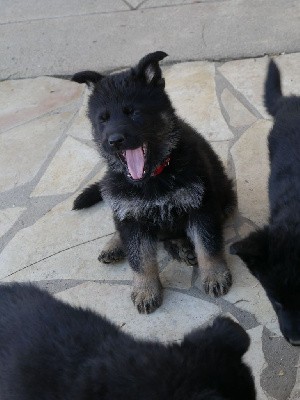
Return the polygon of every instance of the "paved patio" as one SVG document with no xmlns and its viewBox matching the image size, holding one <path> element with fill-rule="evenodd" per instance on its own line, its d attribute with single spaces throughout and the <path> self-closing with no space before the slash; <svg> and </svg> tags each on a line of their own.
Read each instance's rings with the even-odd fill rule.
<svg viewBox="0 0 300 400">
<path fill-rule="evenodd" d="M 292 347 L 282 338 L 274 312 L 261 287 L 237 257 L 227 255 L 234 279 L 233 288 L 224 298 L 214 300 L 203 294 L 197 269 L 176 263 L 160 248 L 161 281 L 166 289 L 162 307 L 151 315 L 138 315 L 130 300 L 130 285 L 131 273 L 126 261 L 112 266 L 103 265 L 96 260 L 99 252 L 114 230 L 110 211 L 104 203 L 90 209 L 76 212 L 71 210 L 73 200 L 86 185 L 100 178 L 105 169 L 91 141 L 90 125 L 85 115 L 88 89 L 69 81 L 48 77 L 0 82 L 0 282 L 33 281 L 39 286 L 46 288 L 60 298 L 73 304 L 87 306 L 106 315 L 123 329 L 140 337 L 156 339 L 163 341 L 180 340 L 186 332 L 205 323 L 219 313 L 231 314 L 247 330 L 253 342 L 245 360 L 253 367 L 259 400 L 295 400 L 300 398 L 300 349 Z M 204 62 L 179 63 L 164 68 L 168 91 L 179 113 L 208 139 L 221 158 L 230 176 L 236 181 L 239 209 L 235 217 L 227 222 L 225 232 L 226 246 L 267 221 L 268 211 L 267 193 L 268 161 L 266 140 L 272 122 L 264 110 L 262 102 L 262 89 L 268 58 L 263 57 L 222 63 Z M 284 93 L 300 93 L 300 53 L 276 57 L 283 74 Z"/>
</svg>

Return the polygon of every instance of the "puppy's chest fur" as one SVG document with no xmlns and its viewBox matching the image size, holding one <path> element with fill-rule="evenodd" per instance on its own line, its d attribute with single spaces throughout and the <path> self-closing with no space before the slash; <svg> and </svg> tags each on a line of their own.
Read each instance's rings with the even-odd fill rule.
<svg viewBox="0 0 300 400">
<path fill-rule="evenodd" d="M 180 187 L 168 192 L 166 194 L 154 196 L 150 198 L 142 195 L 127 195 L 123 193 L 119 193 L 116 195 L 112 195 L 108 187 L 101 192 L 105 200 L 105 201 L 109 203 L 113 211 L 119 220 L 130 219 L 145 220 L 157 225 L 162 225 L 176 223 L 176 218 L 179 218 L 193 210 L 199 208 L 201 205 L 204 192 L 204 185 L 200 182 L 195 182 L 186 187 Z"/>
</svg>

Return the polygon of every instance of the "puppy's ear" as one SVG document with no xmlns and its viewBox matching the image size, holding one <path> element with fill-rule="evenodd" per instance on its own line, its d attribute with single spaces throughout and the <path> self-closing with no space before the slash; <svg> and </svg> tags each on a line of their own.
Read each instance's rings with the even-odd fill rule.
<svg viewBox="0 0 300 400">
<path fill-rule="evenodd" d="M 85 83 L 89 86 L 93 85 L 100 81 L 104 76 L 97 72 L 93 71 L 83 71 L 75 74 L 73 76 L 71 80 L 78 83 Z"/>
<path fill-rule="evenodd" d="M 268 227 L 264 227 L 264 228 L 252 233 L 244 239 L 235 243 L 230 246 L 230 253 L 238 256 L 242 259 L 249 269 L 254 275 L 257 275 L 258 271 L 262 269 L 267 266 L 269 243 L 269 231 Z"/>
<path fill-rule="evenodd" d="M 214 321 L 212 325 L 206 328 L 205 330 L 201 329 L 197 329 L 193 331 L 185 337 L 184 341 L 185 343 L 189 342 L 195 345 L 207 342 L 207 341 L 212 342 L 215 347 L 221 347 L 225 349 L 229 349 L 231 353 L 234 353 L 241 357 L 247 351 L 250 344 L 250 339 L 248 335 L 242 327 L 237 323 L 227 317 L 217 317 Z"/>
<path fill-rule="evenodd" d="M 140 60 L 138 64 L 133 70 L 134 75 L 138 78 L 143 80 L 147 84 L 152 84 L 157 85 L 164 86 L 164 79 L 162 78 L 162 74 L 161 70 L 159 66 L 159 62 L 167 56 L 166 52 L 158 51 L 157 52 L 151 53 L 145 56 Z"/>
</svg>

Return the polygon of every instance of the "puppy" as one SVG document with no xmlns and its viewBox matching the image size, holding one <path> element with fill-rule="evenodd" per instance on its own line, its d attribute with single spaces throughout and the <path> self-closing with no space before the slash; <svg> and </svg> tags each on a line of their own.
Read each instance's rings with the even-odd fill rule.
<svg viewBox="0 0 300 400">
<path fill-rule="evenodd" d="M 245 262 L 249 269 L 258 279 L 264 288 L 277 314 L 282 333 L 289 342 L 294 345 L 300 345 L 300 98 L 295 96 L 287 97 L 282 96 L 279 70 L 272 60 L 269 65 L 268 73 L 265 85 L 265 107 L 274 118 L 274 124 L 269 137 L 269 151 L 271 170 L 269 181 L 270 216 L 269 225 L 251 234 L 246 239 L 231 245 L 231 253 L 236 254 Z"/>
<path fill-rule="evenodd" d="M 94 87 L 90 96 L 88 114 L 92 123 L 94 139 L 102 156 L 106 159 L 108 167 L 107 173 L 100 183 L 95 184 L 88 188 L 75 200 L 74 209 L 89 207 L 103 198 L 113 209 L 116 233 L 100 255 L 100 260 L 107 263 L 116 261 L 127 255 L 131 267 L 134 273 L 132 299 L 140 313 L 150 313 L 162 304 L 162 287 L 159 278 L 156 251 L 158 238 L 179 238 L 187 251 L 181 252 L 176 242 L 168 242 L 167 249 L 178 258 L 183 258 L 188 262 L 194 259 L 195 251 L 205 291 L 212 296 L 219 296 L 227 293 L 231 285 L 231 275 L 224 258 L 222 227 L 223 221 L 234 208 L 236 201 L 231 182 L 227 177 L 219 159 L 205 139 L 176 115 L 169 98 L 164 89 L 165 84 L 158 62 L 166 57 L 166 53 L 159 51 L 147 55 L 133 68 L 113 75 L 103 76 L 95 72 L 85 71 L 74 75 L 73 80 L 80 83 L 84 82 Z"/>
<path fill-rule="evenodd" d="M 44 399 L 67 400 L 154 400 L 192 400 L 255 400 L 255 390 L 251 372 L 241 359 L 248 348 L 250 340 L 246 332 L 239 325 L 227 318 L 218 317 L 211 326 L 204 329 L 198 329 L 185 336 L 182 343 L 165 345 L 134 339 L 104 318 L 90 311 L 72 307 L 57 300 L 48 293 L 30 285 L 14 284 L 10 286 L 0 286 L 0 400 L 40 400 Z"/>
</svg>

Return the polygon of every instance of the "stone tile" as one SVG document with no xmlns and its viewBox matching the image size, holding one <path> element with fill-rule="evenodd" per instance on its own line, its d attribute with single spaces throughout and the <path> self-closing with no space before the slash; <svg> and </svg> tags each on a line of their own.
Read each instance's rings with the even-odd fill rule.
<svg viewBox="0 0 300 400">
<path fill-rule="evenodd" d="M 164 290 L 164 300 L 162 306 L 152 314 L 148 315 L 139 315 L 130 298 L 131 288 L 126 285 L 102 284 L 87 282 L 57 294 L 57 297 L 76 306 L 88 307 L 106 316 L 112 321 L 121 327 L 126 331 L 138 337 L 153 340 L 159 340 L 165 342 L 181 340 L 186 333 L 193 329 L 202 325 L 219 313 L 218 307 L 213 304 L 204 301 L 187 295 L 169 290 Z"/>
<path fill-rule="evenodd" d="M 109 239 L 109 237 L 105 237 L 100 239 L 94 240 L 65 250 L 46 259 L 28 267 L 2 280 L 5 282 L 14 280 L 19 282 L 47 280 L 69 279 L 78 280 L 108 280 L 112 281 L 119 280 L 132 280 L 132 272 L 126 260 L 115 264 L 104 264 L 99 262 L 97 258 L 101 250 Z M 77 218 L 82 218 L 79 214 Z"/>
<path fill-rule="evenodd" d="M 92 127 L 89 119 L 87 116 L 87 111 L 88 101 L 90 93 L 90 92 L 87 87 L 85 90 L 83 99 L 83 103 L 71 126 L 68 130 L 67 134 L 79 139 L 88 140 L 92 140 Z"/>
<path fill-rule="evenodd" d="M 191 287 L 191 283 L 193 271 L 192 267 L 185 264 L 186 263 L 179 262 L 175 260 L 171 260 L 168 264 L 164 269 L 160 275 L 163 287 L 168 287 L 182 289 L 188 289 Z"/>
<path fill-rule="evenodd" d="M 180 63 L 168 68 L 163 72 L 166 80 L 166 88 L 175 107 L 179 115 L 188 122 L 208 139 L 217 141 L 230 139 L 234 136 L 229 129 L 222 115 L 216 94 L 215 87 L 215 67 L 213 63 L 203 62 L 195 62 L 191 63 Z"/>
<path fill-rule="evenodd" d="M 211 145 L 213 149 L 219 157 L 221 160 L 225 168 L 227 169 L 228 165 L 228 160 L 229 146 L 229 142 L 227 141 L 221 141 L 219 142 L 210 142 Z"/>
<path fill-rule="evenodd" d="M 2 23 L 31 20 L 35 19 L 56 18 L 75 15 L 89 14 L 94 13 L 111 12 L 130 9 L 122 0 L 103 0 L 99 1 L 87 0 L 83 2 L 79 0 L 75 0 L 64 2 L 59 1 L 61 0 L 53 0 L 46 6 L 45 2 L 36 0 L 25 3 L 21 0 L 15 0 L 13 3 L 8 0 L 2 0 L 3 11 L 0 17 L 0 22 Z"/>
<path fill-rule="evenodd" d="M 255 230 L 250 224 L 246 223 L 244 223 L 238 230 L 238 232 L 241 237 L 241 238 L 245 238 L 247 236 L 252 232 Z"/>
<path fill-rule="evenodd" d="M 226 87 L 221 94 L 221 100 L 226 111 L 227 111 L 229 118 L 229 124 L 234 127 L 237 128 L 250 125 L 254 123 L 257 118 L 246 108 L 244 106 Z"/>
<path fill-rule="evenodd" d="M 279 336 L 283 336 L 280 332 L 276 315 L 269 300 L 266 295 L 264 290 L 254 276 L 249 272 L 247 268 L 239 258 L 239 257 L 230 255 L 228 250 L 225 251 L 227 261 L 233 276 L 233 285 L 228 294 L 223 298 L 233 304 L 240 309 L 247 311 L 253 314 L 259 323 L 267 327 L 270 331 Z"/>
<path fill-rule="evenodd" d="M 53 280 L 88 280 L 117 281 L 132 280 L 132 271 L 126 259 L 114 264 L 105 264 L 98 261 L 98 257 L 108 240 L 110 239 L 110 235 L 94 240 L 67 248 L 33 265 L 31 265 L 13 274 L 6 278 L 2 279 L 2 282 L 18 281 L 24 282 L 28 281 Z M 158 259 L 160 265 L 166 256 L 166 252 L 159 247 Z M 177 282 L 174 276 L 175 285 Z"/>
<path fill-rule="evenodd" d="M 19 217 L 26 208 L 16 207 L 12 207 L 14 208 L 9 208 L 1 210 L 0 211 L 0 237 L 4 235 L 14 224 L 17 221 Z"/>
<path fill-rule="evenodd" d="M 259 326 L 254 328 L 247 331 L 250 337 L 251 341 L 250 347 L 248 351 L 244 357 L 245 362 L 251 367 L 254 376 L 256 389 L 257 393 L 257 400 L 272 400 L 264 391 L 261 386 L 260 382 L 260 378 L 263 371 L 267 366 L 267 363 L 264 356 L 262 345 L 262 339 L 263 327 Z"/>
<path fill-rule="evenodd" d="M 291 393 L 289 400 L 299 400 L 300 396 L 300 357 L 299 360 L 297 364 L 297 369 L 296 382 L 294 387 Z"/>
<path fill-rule="evenodd" d="M 91 171 L 97 164 L 99 160 L 99 156 L 97 151 L 79 142 L 71 137 L 68 137 L 64 142 L 49 165 L 46 171 L 30 196 L 42 196 L 64 194 L 73 192 L 77 189 L 81 182 Z"/>
<path fill-rule="evenodd" d="M 231 61 L 226 63 L 220 67 L 220 71 L 238 91 L 242 93 L 253 106 L 266 118 L 271 118 L 265 110 L 263 102 L 264 83 L 266 75 L 268 62 L 269 60 L 267 56 L 262 58 Z M 300 73 L 299 69 L 300 53 L 296 54 L 284 55 L 274 58 L 278 64 L 281 71 L 283 92 L 286 96 L 292 93 L 299 94 L 300 92 Z"/>
<path fill-rule="evenodd" d="M 268 192 L 267 187 L 269 172 L 269 167 L 267 139 L 271 125 L 271 121 L 259 120 L 250 127 L 232 147 L 231 152 L 234 161 L 236 174 L 238 198 L 238 207 L 241 214 L 258 225 L 262 225 L 267 222 L 268 214 Z"/>
<path fill-rule="evenodd" d="M 0 153 L 0 191 L 5 191 L 24 184 L 32 180 L 43 164 L 54 147 L 59 138 L 62 134 L 71 118 L 72 114 L 68 112 L 64 113 L 46 116 L 28 123 L 22 126 L 13 129 L 0 135 L 0 148 L 2 149 Z"/>
<path fill-rule="evenodd" d="M 115 230 L 112 219 L 112 215 L 108 206 L 103 203 L 92 207 L 88 210 L 76 211 L 72 211 L 72 205 L 74 199 L 78 193 L 58 205 L 49 211 L 34 224 L 19 231 L 7 245 L 1 253 L 0 264 L 0 279 L 19 271 L 29 265 L 35 263 L 62 251 L 85 242 L 110 234 Z"/>
<path fill-rule="evenodd" d="M 11 80 L 0 82 L 0 133 L 11 128 L 24 123 L 44 114 L 75 101 L 82 95 L 84 88 L 80 85 L 71 81 L 47 77 L 40 77 L 35 79 Z"/>
<path fill-rule="evenodd" d="M 191 0 L 145 0 L 147 1 L 143 2 L 140 8 L 160 7 L 169 6 L 180 5 L 187 4 L 191 4 L 195 1 Z M 201 0 L 204 1 L 211 1 L 209 0 Z M 132 1 L 133 0 L 130 0 L 130 4 Z"/>
<path fill-rule="evenodd" d="M 135 8 L 139 7 L 141 3 L 145 3 L 144 2 L 143 0 L 126 0 L 128 4 L 129 4 L 134 8 Z"/>
<path fill-rule="evenodd" d="M 263 102 L 263 97 L 264 83 L 268 61 L 268 57 L 262 57 L 262 58 L 231 61 L 226 63 L 218 69 L 233 86 L 237 90 L 244 95 L 247 100 L 266 118 L 270 118 L 270 117 L 265 110 Z"/>
</svg>

